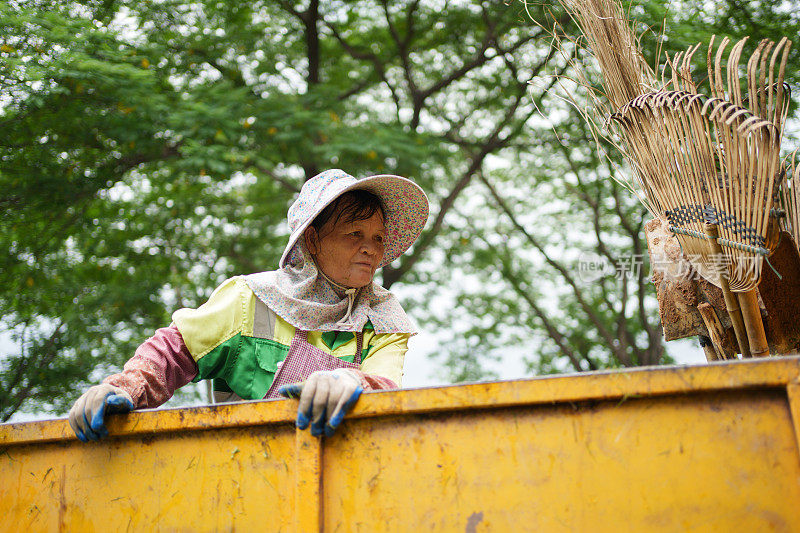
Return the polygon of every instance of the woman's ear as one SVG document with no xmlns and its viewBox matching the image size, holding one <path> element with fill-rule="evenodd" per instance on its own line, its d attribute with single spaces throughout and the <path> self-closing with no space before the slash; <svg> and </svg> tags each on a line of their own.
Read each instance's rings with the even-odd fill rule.
<svg viewBox="0 0 800 533">
<path fill-rule="evenodd" d="M 313 255 L 319 254 L 319 240 L 317 232 L 313 226 L 310 226 L 304 231 L 303 236 L 305 240 L 305 244 L 308 251 Z"/>
</svg>

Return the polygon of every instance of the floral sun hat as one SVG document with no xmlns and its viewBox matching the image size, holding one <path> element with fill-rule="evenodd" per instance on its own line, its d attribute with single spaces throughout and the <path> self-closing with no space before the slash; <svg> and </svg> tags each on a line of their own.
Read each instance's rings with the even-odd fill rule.
<svg viewBox="0 0 800 533">
<path fill-rule="evenodd" d="M 287 217 L 291 233 L 289 240 L 280 260 L 279 267 L 283 268 L 286 264 L 301 260 L 301 253 L 296 245 L 305 230 L 324 209 L 344 193 L 356 189 L 369 191 L 379 197 L 383 206 L 386 233 L 384 243 L 384 257 L 378 268 L 389 264 L 400 256 L 411 246 L 421 233 L 427 219 L 429 210 L 427 197 L 421 188 L 409 179 L 393 175 L 377 175 L 358 179 L 339 169 L 329 169 L 310 179 L 302 186 L 299 196 L 289 209 Z"/>
</svg>

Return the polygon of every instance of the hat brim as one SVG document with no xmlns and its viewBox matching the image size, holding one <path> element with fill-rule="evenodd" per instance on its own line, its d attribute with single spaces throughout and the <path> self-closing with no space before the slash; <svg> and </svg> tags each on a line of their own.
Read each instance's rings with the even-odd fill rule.
<svg viewBox="0 0 800 533">
<path fill-rule="evenodd" d="M 419 186 L 409 179 L 394 175 L 376 175 L 360 179 L 344 188 L 326 202 L 319 205 L 308 219 L 291 233 L 289 240 L 279 262 L 279 268 L 284 267 L 293 249 L 304 232 L 321 212 L 343 194 L 353 190 L 366 190 L 380 197 L 384 210 L 386 236 L 384 242 L 384 257 L 378 268 L 389 264 L 406 252 L 419 236 L 426 223 L 429 211 L 427 196 Z"/>
</svg>

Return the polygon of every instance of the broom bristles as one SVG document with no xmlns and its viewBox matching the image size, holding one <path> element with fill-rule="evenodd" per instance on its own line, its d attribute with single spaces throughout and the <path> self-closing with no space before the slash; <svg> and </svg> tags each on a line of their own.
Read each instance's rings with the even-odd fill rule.
<svg viewBox="0 0 800 533">
<path fill-rule="evenodd" d="M 613 109 L 617 109 L 637 96 L 656 89 L 656 77 L 642 55 L 639 44 L 626 15 L 620 4 L 612 0 L 558 0 L 581 29 L 587 40 L 589 47 L 599 64 L 603 77 L 603 89 Z"/>
<path fill-rule="evenodd" d="M 758 284 L 762 259 L 776 243 L 767 239 L 770 214 L 778 190 L 781 167 L 779 156 L 780 141 L 788 107 L 788 89 L 783 82 L 790 41 L 784 38 L 777 45 L 764 39 L 747 61 L 744 86 L 739 68 L 747 38 L 734 43 L 725 57 L 731 40 L 724 38 L 715 49 L 713 36 L 706 55 L 708 96 L 703 96 L 691 68 L 700 43 L 666 60 L 659 91 L 653 70 L 646 64 L 626 12 L 616 0 L 558 0 L 580 28 L 601 70 L 603 90 L 613 112 L 612 129 L 623 142 L 617 145 L 631 165 L 644 205 L 657 216 L 670 218 L 685 252 L 702 276 L 719 285 L 721 276 L 728 278 L 733 291 L 748 291 Z M 703 226 L 706 221 L 718 224 L 724 259 L 713 257 Z M 590 98 L 597 101 L 599 94 L 589 89 Z"/>
<path fill-rule="evenodd" d="M 733 291 L 745 291 L 757 286 L 763 255 L 768 251 L 766 237 L 778 158 L 777 130 L 774 125 L 729 102 L 683 91 L 662 91 L 641 96 L 622 108 L 613 118 L 619 125 L 632 162 L 655 206 L 669 221 L 690 261 L 700 274 L 713 283 L 720 284 L 720 276 L 725 275 Z M 704 232 L 705 222 L 718 223 L 724 256 L 721 263 L 711 250 Z"/>
<path fill-rule="evenodd" d="M 786 215 L 782 222 L 783 229 L 791 234 L 796 245 L 800 246 L 800 149 L 793 152 L 787 159 L 787 178 L 783 183 L 781 190 L 781 202 Z"/>
</svg>

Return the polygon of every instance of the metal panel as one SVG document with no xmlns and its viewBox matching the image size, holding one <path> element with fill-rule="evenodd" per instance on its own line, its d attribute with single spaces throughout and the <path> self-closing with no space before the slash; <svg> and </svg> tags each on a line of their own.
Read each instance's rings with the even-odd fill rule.
<svg viewBox="0 0 800 533">
<path fill-rule="evenodd" d="M 62 443 L 34 444 L 8 449 L 1 466 L 0 511 L 7 531 L 149 531 L 156 525 L 162 530 L 228 530 L 233 528 L 260 532 L 266 524 L 286 524 L 285 531 L 290 529 L 293 513 L 294 429 L 287 424 L 277 426 L 258 426 L 206 431 L 189 431 L 114 439 L 102 444 Z"/>
<path fill-rule="evenodd" d="M 361 419 L 349 425 L 343 439 L 325 444 L 325 523 L 327 531 L 367 530 L 376 523 L 388 523 L 391 531 L 464 530 L 472 519 L 487 531 L 531 530 L 536 531 L 713 531 L 800 530 L 800 462 L 785 394 L 775 391 L 752 391 L 744 397 L 736 392 L 703 394 L 697 396 L 633 399 L 623 402 L 584 402 L 568 405 L 519 407 L 404 417 L 384 425 Z M 364 525 L 342 528 L 342 524 Z"/>
<path fill-rule="evenodd" d="M 417 531 L 587 530 L 596 531 L 755 530 L 800 531 L 800 455 L 798 437 L 800 359 L 795 357 L 680 368 L 657 368 L 366 394 L 334 437 L 323 442 L 293 428 L 295 402 L 280 400 L 188 409 L 143 411 L 113 418 L 109 425 L 113 437 L 102 443 L 79 443 L 64 420 L 0 425 L 0 529 L 43 531 L 141 530 L 244 531 Z"/>
</svg>

